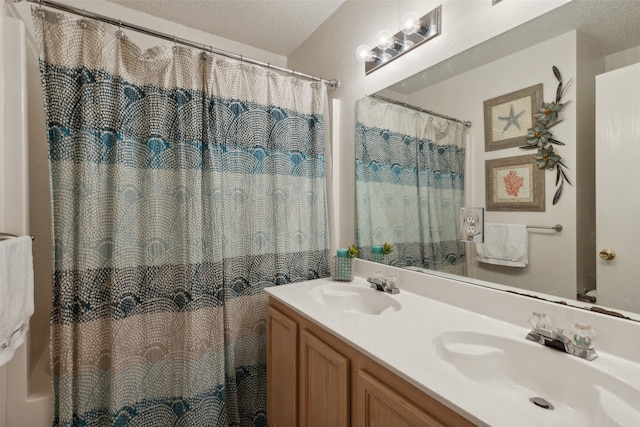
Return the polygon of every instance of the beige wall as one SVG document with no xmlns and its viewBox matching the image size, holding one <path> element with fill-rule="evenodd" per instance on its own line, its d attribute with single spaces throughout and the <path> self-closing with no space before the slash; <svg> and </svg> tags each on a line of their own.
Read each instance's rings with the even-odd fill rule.
<svg viewBox="0 0 640 427">
<path fill-rule="evenodd" d="M 607 56 L 606 61 L 606 71 L 612 71 L 617 69 L 623 67 L 640 62 L 640 46 L 637 46 L 618 53 Z"/>
</svg>

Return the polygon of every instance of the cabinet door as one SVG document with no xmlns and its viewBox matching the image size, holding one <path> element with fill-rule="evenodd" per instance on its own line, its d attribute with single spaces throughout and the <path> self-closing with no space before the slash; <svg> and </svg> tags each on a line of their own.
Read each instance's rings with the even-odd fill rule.
<svg viewBox="0 0 640 427">
<path fill-rule="evenodd" d="M 309 427 L 338 427 L 350 425 L 350 401 L 349 388 L 350 360 L 305 329 L 300 330 L 300 426 Z"/>
<path fill-rule="evenodd" d="M 267 409 L 268 425 L 272 427 L 297 427 L 298 391 L 297 387 L 298 379 L 297 375 L 298 371 L 297 358 L 298 360 L 297 323 L 274 308 L 269 306 L 268 313 L 267 378 Z"/>
<path fill-rule="evenodd" d="M 358 427 L 402 427 L 423 426 L 427 427 L 443 425 L 421 409 L 385 385 L 367 372 L 359 370 L 357 382 L 357 412 Z"/>
</svg>

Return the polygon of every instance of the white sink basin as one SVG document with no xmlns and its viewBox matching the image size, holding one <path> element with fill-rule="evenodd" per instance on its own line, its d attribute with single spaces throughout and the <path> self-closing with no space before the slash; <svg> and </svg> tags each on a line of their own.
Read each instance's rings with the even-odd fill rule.
<svg viewBox="0 0 640 427">
<path fill-rule="evenodd" d="M 524 336 L 520 340 L 472 331 L 445 331 L 433 338 L 437 356 L 452 365 L 473 384 L 479 385 L 488 393 L 495 393 L 500 400 L 495 403 L 501 407 L 525 417 L 529 414 L 542 416 L 546 425 L 617 426 L 640 426 L 640 390 L 621 379 L 598 368 L 598 359 L 590 362 L 526 340 Z M 551 410 L 536 406 L 529 399 L 534 397 L 541 397 L 554 406 Z"/>
<path fill-rule="evenodd" d="M 329 308 L 349 313 L 368 314 L 376 315 L 384 313 L 394 312 L 400 310 L 401 306 L 392 296 L 376 290 L 355 285 L 339 284 L 327 284 L 310 289 L 309 293 L 315 301 Z"/>
</svg>

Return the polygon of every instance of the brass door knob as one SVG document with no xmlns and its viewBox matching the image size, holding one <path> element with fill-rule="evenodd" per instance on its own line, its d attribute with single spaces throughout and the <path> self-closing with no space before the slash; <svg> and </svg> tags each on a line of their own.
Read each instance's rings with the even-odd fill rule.
<svg viewBox="0 0 640 427">
<path fill-rule="evenodd" d="M 600 259 L 601 258 L 604 260 L 610 260 L 614 259 L 616 255 L 614 251 L 610 249 L 605 249 L 599 252 Z"/>
</svg>

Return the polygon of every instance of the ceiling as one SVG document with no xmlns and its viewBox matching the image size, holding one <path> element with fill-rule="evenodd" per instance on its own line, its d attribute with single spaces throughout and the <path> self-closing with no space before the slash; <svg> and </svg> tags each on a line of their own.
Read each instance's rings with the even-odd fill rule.
<svg viewBox="0 0 640 427">
<path fill-rule="evenodd" d="M 109 0 L 114 3 L 164 19 L 273 53 L 287 57 L 327 19 L 346 0 Z"/>
</svg>

